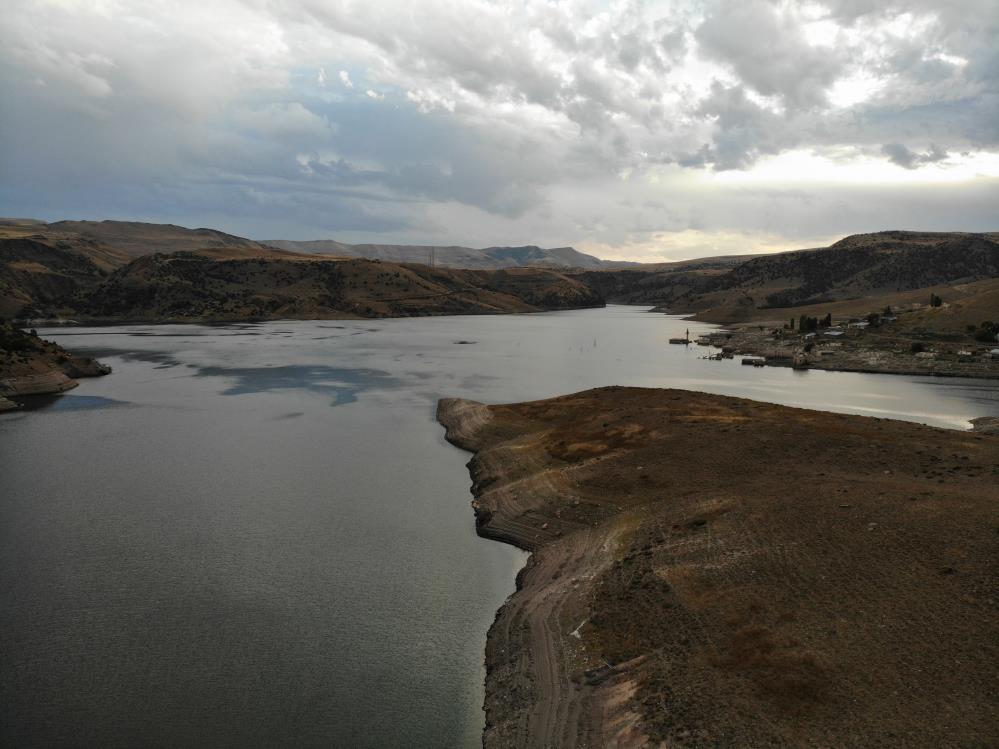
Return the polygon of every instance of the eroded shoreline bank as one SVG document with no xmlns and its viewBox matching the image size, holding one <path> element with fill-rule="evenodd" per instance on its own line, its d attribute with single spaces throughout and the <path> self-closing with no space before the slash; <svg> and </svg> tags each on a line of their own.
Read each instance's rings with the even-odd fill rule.
<svg viewBox="0 0 999 749">
<path fill-rule="evenodd" d="M 111 368 L 89 357 L 72 354 L 53 342 L 42 339 L 33 331 L 27 332 L 3 322 L 0 326 L 0 412 L 18 409 L 17 399 L 39 395 L 59 394 L 78 386 L 77 378 L 102 376 L 111 373 Z"/>
<path fill-rule="evenodd" d="M 999 705 L 983 686 L 996 679 L 996 555 L 992 536 L 999 518 L 999 438 L 892 421 L 817 412 L 684 391 L 604 388 L 546 401 L 497 407 L 449 398 L 439 403 L 438 416 L 450 442 L 475 454 L 469 464 L 478 532 L 531 551 L 514 593 L 500 610 L 488 635 L 484 746 L 694 746 L 799 745 L 838 741 L 839 745 L 950 746 L 993 741 Z"/>
</svg>

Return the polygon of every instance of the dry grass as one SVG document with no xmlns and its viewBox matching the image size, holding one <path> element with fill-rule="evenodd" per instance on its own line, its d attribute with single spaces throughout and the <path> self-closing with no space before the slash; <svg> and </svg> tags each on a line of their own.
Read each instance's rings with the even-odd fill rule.
<svg viewBox="0 0 999 749">
<path fill-rule="evenodd" d="M 999 744 L 999 556 L 999 438 L 891 421 L 815 412 L 688 392 L 608 388 L 537 403 L 489 407 L 494 420 L 481 430 L 477 474 L 494 523 L 508 534 L 526 533 L 539 561 L 525 576 L 520 596 L 541 595 L 579 630 L 580 640 L 554 630 L 555 645 L 540 651 L 564 652 L 574 687 L 563 699 L 590 705 L 589 710 L 564 709 L 563 737 L 577 730 L 580 744 L 599 745 L 592 722 L 606 707 L 640 747 L 646 740 L 679 747 L 815 746 L 981 747 Z M 529 504 L 485 456 L 512 444 L 532 444 L 527 471 L 555 471 L 565 480 L 561 496 Z M 534 669 L 540 656 L 536 639 L 510 631 L 503 647 L 523 653 L 523 668 Z M 573 585 L 556 589 L 546 560 L 590 559 L 576 564 Z M 493 718 L 515 724 L 518 712 L 533 709 L 524 703 L 491 701 Z M 625 682 L 636 685 L 627 707 L 608 708 L 611 691 Z M 514 597 L 510 610 L 529 623 L 532 602 Z M 543 695 L 546 670 L 537 666 L 531 693 Z M 510 672 L 489 677 L 494 688 L 517 682 Z M 593 538 L 590 558 L 575 551 L 582 538 Z M 519 486 L 530 486 L 522 470 Z"/>
</svg>

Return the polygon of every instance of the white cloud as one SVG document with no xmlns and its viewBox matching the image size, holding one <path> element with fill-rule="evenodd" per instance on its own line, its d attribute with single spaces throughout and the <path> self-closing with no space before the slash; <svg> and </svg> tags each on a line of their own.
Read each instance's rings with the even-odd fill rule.
<svg viewBox="0 0 999 749">
<path fill-rule="evenodd" d="M 844 72 L 848 52 L 834 43 L 809 43 L 809 36 L 830 41 L 835 37 L 835 31 L 827 26 L 825 35 L 809 34 L 794 5 L 776 5 L 766 0 L 724 0 L 716 3 L 696 32 L 700 48 L 708 57 L 730 67 L 737 78 L 764 96 L 776 96 L 786 108 L 794 110 L 821 106 L 826 103 L 826 91 Z"/>
<path fill-rule="evenodd" d="M 236 127 L 246 132 L 250 132 L 256 137 L 264 137 L 270 139 L 295 139 L 296 144 L 301 144 L 303 138 L 311 137 L 322 138 L 336 129 L 323 117 L 316 114 L 297 102 L 287 102 L 245 107 L 237 109 L 232 112 L 231 120 Z"/>
<path fill-rule="evenodd" d="M 996 215 L 979 198 L 995 185 L 990 172 L 977 176 L 957 154 L 968 152 L 984 164 L 999 150 L 999 63 L 993 34 L 999 15 L 994 0 L 823 0 L 806 4 L 777 0 L 625 0 L 593 6 L 588 0 L 422 0 L 417 10 L 402 0 L 360 3 L 337 0 L 261 3 L 257 0 L 102 2 L 7 0 L 0 22 L 0 95 L 18 106 L 0 108 L 0 199 L 19 212 L 101 213 L 167 219 L 198 209 L 231 218 L 231 230 L 297 218 L 302 234 L 322 230 L 356 238 L 443 241 L 585 243 L 640 253 L 669 234 L 707 249 L 714 231 L 731 245 L 741 222 L 768 246 L 825 236 L 833 213 L 844 234 L 871 223 L 856 194 L 876 203 L 861 174 L 895 174 L 877 184 L 892 207 L 879 220 L 899 225 L 984 226 Z M 898 191 L 905 178 L 929 191 L 941 178 L 970 200 L 963 209 L 952 199 L 926 200 L 927 192 Z M 802 158 L 836 163 L 816 173 Z M 809 203 L 788 188 L 790 183 L 809 189 Z M 327 72 L 335 69 L 341 88 L 329 90 Z M 365 96 L 344 95 L 355 86 L 351 70 Z M 813 178 L 834 171 L 837 178 L 827 183 Z"/>
<path fill-rule="evenodd" d="M 436 109 L 445 110 L 452 113 L 455 111 L 456 104 L 454 100 L 441 93 L 425 90 L 407 91 L 406 96 L 407 100 L 415 104 L 420 111 L 424 113 L 428 113 Z"/>
</svg>

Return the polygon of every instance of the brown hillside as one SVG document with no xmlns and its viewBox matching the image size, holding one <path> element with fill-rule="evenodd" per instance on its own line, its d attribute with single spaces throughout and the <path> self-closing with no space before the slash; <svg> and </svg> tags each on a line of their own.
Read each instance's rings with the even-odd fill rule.
<svg viewBox="0 0 999 749">
<path fill-rule="evenodd" d="M 84 317 L 123 319 L 203 319 L 377 317 L 443 314 L 521 312 L 600 305 L 603 300 L 584 284 L 547 269 L 521 269 L 514 271 L 463 271 L 362 260 L 334 260 L 288 253 L 248 259 L 215 259 L 203 253 L 177 253 L 141 257 L 110 275 L 101 285 L 66 302 L 69 307 Z"/>
<path fill-rule="evenodd" d="M 113 270 L 129 262 L 130 258 L 124 254 L 93 241 L 76 236 L 49 232 L 38 234 L 33 225 L 23 226 L 0 224 L 0 316 L 12 316 L 47 306 L 81 289 L 95 286 Z"/>
<path fill-rule="evenodd" d="M 120 221 L 61 221 L 48 224 L 45 230 L 59 234 L 72 234 L 97 242 L 133 257 L 166 252 L 212 250 L 216 251 L 227 250 L 231 252 L 230 257 L 259 255 L 273 249 L 255 241 L 207 228 L 191 229 L 175 225 Z"/>
<path fill-rule="evenodd" d="M 898 294 L 936 288 L 947 288 L 999 277 L 999 233 L 945 233 L 893 231 L 849 236 L 827 248 L 803 250 L 767 255 L 726 257 L 687 262 L 668 267 L 642 266 L 636 269 L 586 272 L 578 275 L 613 302 L 652 304 L 663 310 L 678 313 L 697 313 L 702 320 L 729 322 L 781 319 L 785 314 L 760 311 L 845 302 L 867 298 L 882 300 Z"/>
<path fill-rule="evenodd" d="M 605 388 L 544 401 L 491 407 L 462 400 L 442 400 L 438 412 L 452 442 L 476 453 L 470 465 L 479 532 L 533 551 L 517 589 L 498 615 L 487 644 L 486 747 L 666 746 L 687 749 L 762 747 L 987 747 L 999 745 L 999 547 L 999 437 L 931 428 L 909 423 L 796 409 L 725 397 L 674 390 Z"/>
</svg>

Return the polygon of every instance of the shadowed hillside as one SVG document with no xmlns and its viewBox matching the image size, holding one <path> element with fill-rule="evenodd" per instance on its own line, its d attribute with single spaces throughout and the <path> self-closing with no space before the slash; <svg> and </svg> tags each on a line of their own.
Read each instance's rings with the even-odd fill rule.
<svg viewBox="0 0 999 749">
<path fill-rule="evenodd" d="M 46 223 L 27 220 L 1 220 L 0 229 L 0 314 L 25 317 L 69 316 L 132 317 L 291 316 L 450 314 L 456 312 L 526 311 L 598 304 L 604 299 L 619 303 L 655 305 L 659 311 L 694 314 L 700 320 L 719 323 L 772 322 L 808 314 L 862 316 L 885 307 L 917 307 L 933 293 L 944 296 L 948 312 L 933 315 L 929 329 L 956 329 L 999 318 L 995 296 L 983 282 L 999 277 L 999 234 L 909 232 L 895 231 L 850 236 L 827 248 L 754 256 L 730 256 L 618 268 L 569 248 L 496 247 L 479 250 L 457 247 L 432 247 L 437 268 L 427 267 L 431 248 L 418 246 L 274 242 L 287 248 L 308 247 L 312 252 L 297 252 L 207 229 L 115 221 Z M 385 257 L 384 267 L 370 266 L 354 253 Z"/>
<path fill-rule="evenodd" d="M 83 288 L 92 288 L 102 281 L 111 271 L 129 262 L 130 256 L 99 243 L 76 235 L 46 230 L 45 225 L 31 222 L 0 223 L 0 316 L 13 316 L 68 296 Z"/>
<path fill-rule="evenodd" d="M 906 291 L 947 283 L 964 282 L 999 276 L 999 243 L 994 235 L 943 233 L 885 232 L 848 237 L 823 250 L 784 253 L 751 260 L 735 268 L 713 286 L 718 290 L 755 291 L 756 298 L 762 296 L 760 306 L 786 307 L 854 296 Z"/>
<path fill-rule="evenodd" d="M 87 318 L 162 320 L 222 320 L 260 318 L 388 317 L 426 315 L 523 312 L 602 305 L 602 299 L 585 284 L 545 269 L 520 269 L 508 271 L 462 271 L 361 260 L 336 260 L 302 256 L 220 260 L 193 253 L 142 256 L 109 276 L 99 285 L 65 301 L 72 311 Z"/>
<path fill-rule="evenodd" d="M 542 267 L 479 271 L 384 263 L 376 260 L 348 259 L 285 251 L 211 230 L 190 230 L 179 227 L 128 222 L 58 222 L 0 221 L 0 314 L 12 317 L 45 318 L 176 320 L 271 318 L 377 317 L 439 314 L 524 312 L 602 305 L 602 297 L 583 282 Z M 172 248 L 170 252 L 153 252 L 160 247 Z"/>
<path fill-rule="evenodd" d="M 932 290 L 950 300 L 962 299 L 987 319 L 999 318 L 999 308 L 989 318 L 990 301 L 974 302 L 968 298 L 986 289 L 974 284 L 999 277 L 999 233 L 944 233 L 891 231 L 850 236 L 826 248 L 795 251 L 747 258 L 720 258 L 714 263 L 691 261 L 660 269 L 621 270 L 584 272 L 577 275 L 613 302 L 653 304 L 661 311 L 695 314 L 697 320 L 726 323 L 785 320 L 801 312 L 811 314 L 819 309 L 845 315 L 864 315 L 888 305 L 906 305 L 928 300 Z M 963 317 L 954 316 L 953 324 L 963 325 Z"/>
</svg>

